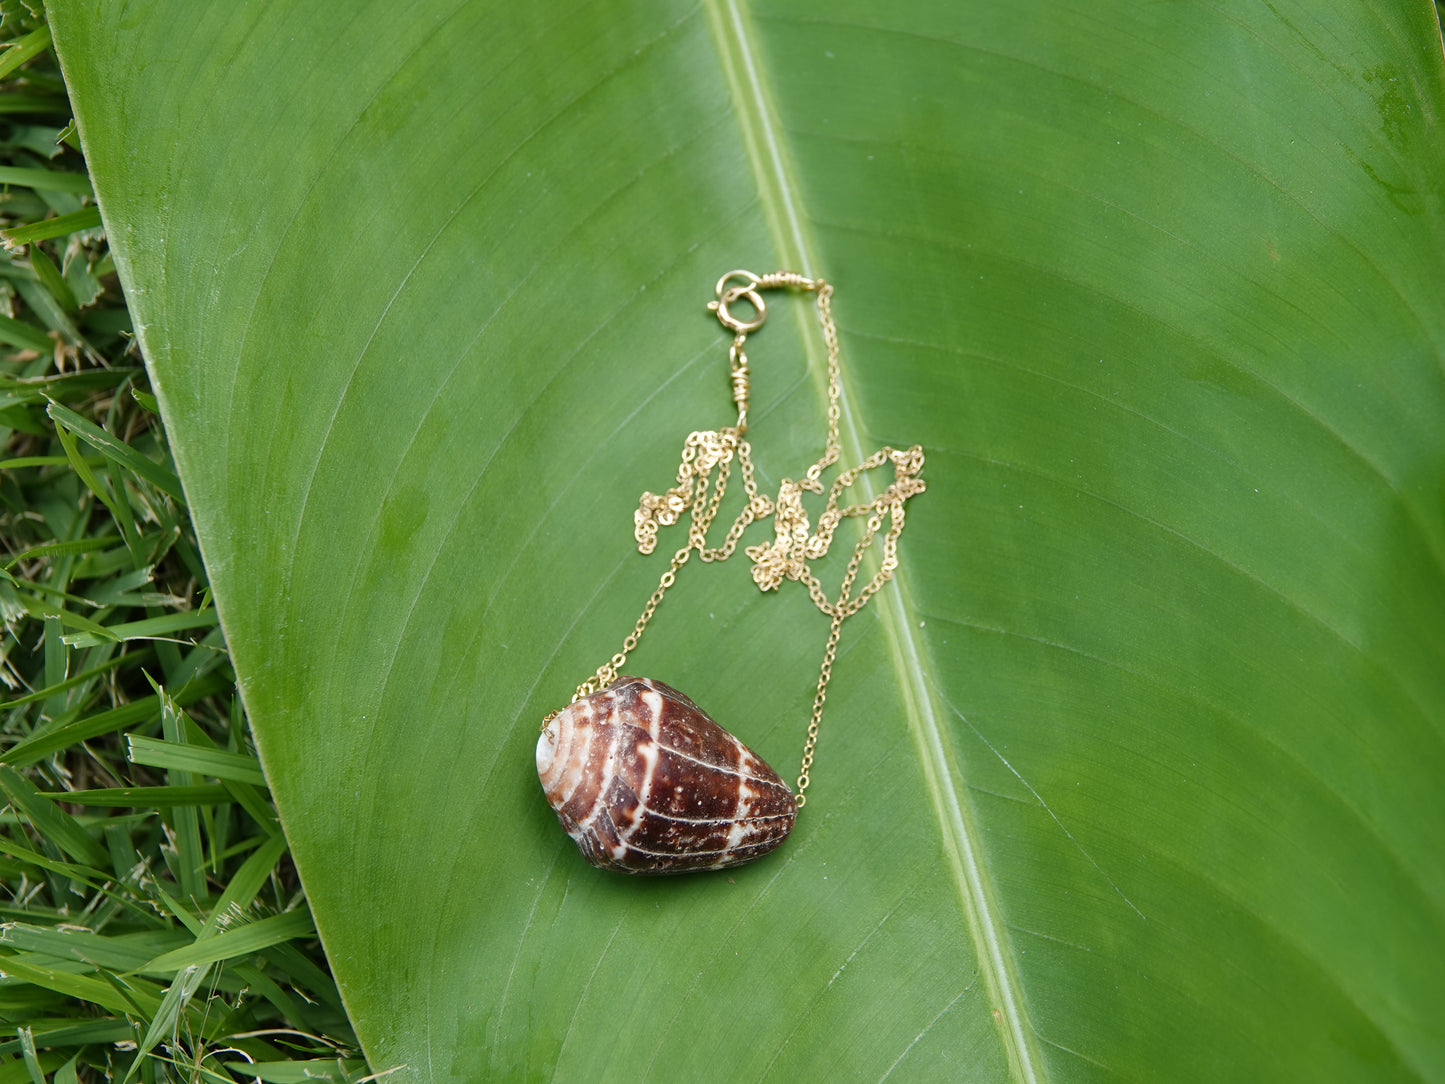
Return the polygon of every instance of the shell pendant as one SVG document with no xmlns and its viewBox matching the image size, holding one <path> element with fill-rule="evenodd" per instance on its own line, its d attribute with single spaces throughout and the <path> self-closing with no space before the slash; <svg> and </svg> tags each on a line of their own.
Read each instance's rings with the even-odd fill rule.
<svg viewBox="0 0 1445 1084">
<path fill-rule="evenodd" d="M 598 692 L 576 701 L 550 719 L 537 742 L 536 763 L 545 794 L 564 829 L 593 866 L 634 874 L 669 874 L 734 866 L 756 859 L 781 844 L 792 829 L 796 815 L 796 798 L 778 773 L 682 694 L 652 679 L 623 676 Z"/>
</svg>

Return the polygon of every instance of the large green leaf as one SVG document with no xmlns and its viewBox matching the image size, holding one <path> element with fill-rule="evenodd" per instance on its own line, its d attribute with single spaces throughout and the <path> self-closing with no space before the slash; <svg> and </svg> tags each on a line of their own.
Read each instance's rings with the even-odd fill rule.
<svg viewBox="0 0 1445 1084">
<path fill-rule="evenodd" d="M 1445 1076 L 1445 310 L 1441 38 L 1430 3 L 1359 0 L 1197 3 L 495 2 L 194 4 L 193 0 L 53 0 L 51 16 L 108 230 L 139 322 L 267 771 L 325 944 L 372 1065 L 401 1079 L 1379 1079 Z M 926 445 L 930 490 L 912 505 L 900 579 L 846 629 L 809 804 L 784 851 L 733 874 L 639 883 L 585 867 L 543 803 L 531 765 L 537 722 L 617 645 L 661 571 L 628 537 L 637 493 L 667 485 L 686 432 L 729 422 L 724 334 L 701 307 L 723 270 L 782 266 L 828 274 L 838 285 L 849 459 L 881 443 Z M 632 665 L 682 688 L 785 772 L 800 746 L 826 623 L 799 590 L 760 596 L 738 561 L 684 570 Z M 822 348 L 802 302 L 792 302 L 753 341 L 756 445 L 765 487 L 812 460 L 822 441 Z"/>
</svg>

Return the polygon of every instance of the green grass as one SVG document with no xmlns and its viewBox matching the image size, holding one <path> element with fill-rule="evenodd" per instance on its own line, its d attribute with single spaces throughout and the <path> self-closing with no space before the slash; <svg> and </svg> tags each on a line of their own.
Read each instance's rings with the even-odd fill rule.
<svg viewBox="0 0 1445 1084">
<path fill-rule="evenodd" d="M 248 734 L 222 632 L 210 607 L 206 576 L 71 125 L 70 110 L 45 27 L 25 4 L 3 0 L 0 57 L 0 405 L 0 898 L 0 1082 L 361 1080 L 366 1071 L 321 950 Z"/>
</svg>

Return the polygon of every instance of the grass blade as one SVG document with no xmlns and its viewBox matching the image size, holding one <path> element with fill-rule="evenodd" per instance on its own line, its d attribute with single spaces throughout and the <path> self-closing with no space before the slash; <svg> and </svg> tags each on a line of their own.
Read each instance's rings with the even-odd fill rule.
<svg viewBox="0 0 1445 1084">
<path fill-rule="evenodd" d="M 83 230 L 100 228 L 102 224 L 99 208 L 94 204 L 77 211 L 17 227 L 0 229 L 0 238 L 8 247 L 17 248 L 36 242 L 69 235 Z"/>
<path fill-rule="evenodd" d="M 26 62 L 46 50 L 51 45 L 51 34 L 48 26 L 42 26 L 17 41 L 4 45 L 4 52 L 0 52 L 0 79 L 8 76 Z"/>
<path fill-rule="evenodd" d="M 266 840 L 242 865 L 217 901 L 205 928 L 213 933 L 219 930 L 225 915 L 238 911 L 243 912 L 251 906 L 264 883 L 274 871 L 276 865 L 286 851 L 285 839 L 279 836 Z"/>
<path fill-rule="evenodd" d="M 153 1015 L 160 1009 L 161 999 L 143 988 L 152 986 L 147 980 L 137 979 L 131 981 L 124 995 L 109 982 L 74 974 L 54 968 L 35 965 L 15 957 L 0 959 L 0 975 L 59 993 L 100 1007 L 115 1013 L 125 1014 L 133 1011 L 138 1007 L 148 1015 Z"/>
<path fill-rule="evenodd" d="M 175 1030 L 179 1016 L 209 972 L 209 967 L 194 967 L 182 971 L 170 985 L 154 1013 L 134 1058 L 123 1079 L 123 1084 L 130 1081 L 138 1071 L 150 1050 Z"/>
<path fill-rule="evenodd" d="M 122 730 L 131 726 L 159 716 L 159 698 L 152 694 L 135 699 L 130 703 L 89 716 L 73 719 L 44 730 L 39 730 L 0 755 L 0 764 L 12 764 L 18 767 L 27 766 L 68 746 Z M 177 702 L 183 706 L 219 692 L 228 686 L 227 680 L 218 673 L 205 674 L 182 687 L 176 695 Z"/>
<path fill-rule="evenodd" d="M 32 1028 L 23 1026 L 17 1029 L 24 1064 L 33 1084 L 47 1084 L 34 1043 Z"/>
<path fill-rule="evenodd" d="M 113 460 L 180 502 L 184 496 L 178 476 L 168 468 L 151 460 L 108 432 L 66 407 L 52 400 L 46 410 L 51 418 Z"/>
<path fill-rule="evenodd" d="M 92 187 L 87 175 L 46 169 L 0 166 L 0 185 L 18 185 L 41 191 L 66 192 L 83 195 L 92 194 Z"/>
<path fill-rule="evenodd" d="M 29 819 L 38 834 L 54 843 L 57 847 L 83 865 L 101 869 L 108 864 L 105 850 L 75 819 L 52 803 L 28 780 L 7 766 L 0 766 L 0 787 L 12 806 Z"/>
<path fill-rule="evenodd" d="M 0 343 L 34 351 L 38 353 L 48 353 L 54 349 L 55 343 L 45 332 L 31 325 L 7 316 L 0 315 Z"/>
<path fill-rule="evenodd" d="M 139 970 L 147 974 L 168 973 L 186 968 L 203 966 L 237 957 L 253 955 L 266 948 L 299 938 L 308 938 L 314 935 L 315 927 L 309 912 L 299 911 L 274 916 L 247 923 L 237 928 L 199 939 L 196 943 L 158 956 Z"/>
<path fill-rule="evenodd" d="M 106 549 L 122 541 L 118 536 L 104 535 L 62 542 L 57 542 L 29 548 L 13 557 L 4 567 L 7 571 L 19 564 L 39 557 L 80 555 Z"/>
<path fill-rule="evenodd" d="M 319 1081 L 334 1084 L 356 1084 L 366 1072 L 365 1063 L 355 1060 L 331 1059 L 314 1059 L 303 1061 L 258 1062 L 250 1063 L 235 1061 L 225 1063 L 225 1068 L 243 1077 L 269 1084 L 312 1084 Z"/>
<path fill-rule="evenodd" d="M 67 313 L 73 313 L 79 308 L 79 304 L 71 288 L 61 275 L 55 265 L 39 246 L 32 246 L 29 253 L 29 263 L 39 282 L 49 293 L 59 307 Z"/>
<path fill-rule="evenodd" d="M 194 628 L 217 626 L 218 619 L 214 609 L 171 614 L 108 626 L 97 626 L 80 633 L 63 637 L 64 642 L 71 647 L 92 647 L 111 642 L 160 638 L 166 634 Z"/>
<path fill-rule="evenodd" d="M 45 793 L 46 797 L 71 804 L 89 807 L 110 808 L 120 807 L 163 808 L 191 805 L 215 805 L 229 803 L 233 798 L 223 785 L 200 784 L 183 786 L 172 785 L 92 789 L 81 791 L 55 792 Z"/>
<path fill-rule="evenodd" d="M 265 780 L 258 763 L 254 757 L 217 749 L 208 749 L 132 735 L 128 737 L 129 758 L 134 763 L 173 770 L 188 771 L 200 775 L 237 782 L 264 785 Z"/>
<path fill-rule="evenodd" d="M 196 805 L 182 805 L 175 809 L 172 820 L 175 837 L 175 866 L 180 889 L 186 899 L 197 900 L 205 895 L 204 857 L 198 811 Z M 163 689 L 152 683 L 161 701 L 162 727 L 167 742 L 180 745 L 185 743 L 185 731 L 179 709 Z M 169 781 L 176 786 L 189 787 L 196 783 L 192 771 L 173 767 L 168 773 Z"/>
</svg>

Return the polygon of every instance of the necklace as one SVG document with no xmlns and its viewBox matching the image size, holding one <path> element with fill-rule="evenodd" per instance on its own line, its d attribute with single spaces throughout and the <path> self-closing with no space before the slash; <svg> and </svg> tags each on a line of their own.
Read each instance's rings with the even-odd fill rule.
<svg viewBox="0 0 1445 1084">
<path fill-rule="evenodd" d="M 737 866 L 773 850 L 788 836 L 806 799 L 822 715 L 843 621 L 859 611 L 894 575 L 906 500 L 924 490 L 922 448 L 881 448 L 857 465 L 838 474 L 826 491 L 826 505 L 814 524 L 803 505 L 803 493 L 823 495 L 822 472 L 839 460 L 840 379 L 838 338 L 831 312 L 832 285 L 791 272 L 757 275 L 741 270 L 724 274 L 708 307 L 734 336 L 729 352 L 731 389 L 738 422 L 722 429 L 692 432 L 685 441 L 676 485 L 660 495 L 644 491 L 634 518 L 637 547 L 645 556 L 656 549 L 658 531 L 689 515 L 687 544 L 677 550 L 621 649 L 578 686 L 570 705 L 544 718 L 535 756 L 539 779 L 562 826 L 592 865 L 628 873 L 663 874 Z M 695 552 L 704 563 L 730 558 L 750 524 L 772 516 L 775 540 L 745 548 L 758 589 L 772 591 L 786 579 L 803 582 L 816 606 L 831 620 L 794 792 L 770 766 L 683 694 L 658 681 L 620 674 L 678 573 Z M 758 491 L 747 432 L 750 382 L 745 340 L 766 321 L 765 291 L 786 290 L 813 294 L 827 350 L 828 399 L 825 450 L 799 480 L 783 479 L 775 499 Z M 865 517 L 867 527 L 846 566 L 838 595 L 830 599 L 808 562 L 825 556 L 842 521 Z M 736 462 L 747 501 L 719 545 L 708 546 L 708 538 Z M 864 473 L 886 464 L 893 465 L 894 478 L 878 496 L 847 504 L 847 493 Z M 882 555 L 871 578 L 855 590 L 864 557 L 882 532 Z M 746 319 L 731 311 L 742 301 L 753 311 Z"/>
</svg>

